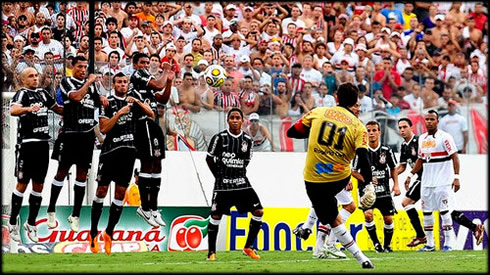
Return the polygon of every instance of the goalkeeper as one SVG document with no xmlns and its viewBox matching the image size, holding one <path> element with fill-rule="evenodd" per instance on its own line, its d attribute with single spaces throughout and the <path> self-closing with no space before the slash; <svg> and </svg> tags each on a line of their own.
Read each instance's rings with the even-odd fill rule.
<svg viewBox="0 0 490 275">
<path fill-rule="evenodd" d="M 393 216 L 397 212 L 394 206 L 391 191 L 396 196 L 401 194 L 398 183 L 398 174 L 396 169 L 396 159 L 391 149 L 380 142 L 380 138 L 381 134 L 380 125 L 377 121 L 368 121 L 366 127 L 368 132 L 369 146 L 369 157 L 371 165 L 368 171 L 372 171 L 374 189 L 376 193 L 376 199 L 374 204 L 370 207 L 362 207 L 365 218 L 365 226 L 373 243 L 375 251 L 379 253 L 386 252 L 393 252 L 390 244 L 392 239 L 394 229 Z M 375 208 L 379 209 L 384 218 L 384 245 L 382 246 L 377 236 L 375 224 L 373 217 L 373 211 Z M 359 184 L 360 195 L 363 196 L 366 192 L 365 188 L 366 184 L 362 182 L 364 180 L 355 171 L 359 169 L 357 157 L 354 161 L 353 176 L 360 179 Z M 393 187 L 390 191 L 390 176 L 393 181 Z"/>
<path fill-rule="evenodd" d="M 356 104 L 358 99 L 358 88 L 350 83 L 345 83 L 339 86 L 337 95 L 338 99 L 338 106 L 330 107 L 318 107 L 307 113 L 288 130 L 287 136 L 293 138 L 309 138 L 304 173 L 304 177 L 307 194 L 311 201 L 320 222 L 325 225 L 330 224 L 332 232 L 346 249 L 353 255 L 363 268 L 374 268 L 372 262 L 367 258 L 347 231 L 338 212 L 336 195 L 348 185 L 351 174 L 350 163 L 356 154 L 359 155 L 358 165 L 361 169 L 361 173 L 366 182 L 371 182 L 372 177 L 367 149 L 367 129 L 349 108 Z M 361 198 L 361 201 L 366 201 L 366 198 Z"/>
</svg>

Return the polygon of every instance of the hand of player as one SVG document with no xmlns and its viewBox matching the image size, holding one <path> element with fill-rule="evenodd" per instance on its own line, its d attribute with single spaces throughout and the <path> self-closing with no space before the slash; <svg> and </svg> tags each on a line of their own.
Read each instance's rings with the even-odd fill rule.
<svg viewBox="0 0 490 275">
<path fill-rule="evenodd" d="M 346 191 L 351 191 L 353 188 L 352 183 L 350 180 L 349 182 L 345 188 Z"/>
<path fill-rule="evenodd" d="M 108 107 L 109 103 L 108 99 L 104 96 L 100 96 L 100 102 L 104 107 Z"/>
<path fill-rule="evenodd" d="M 455 194 L 460 188 L 460 183 L 459 179 L 454 179 L 452 186 L 453 187 Z"/>
<path fill-rule="evenodd" d="M 88 80 L 86 80 L 90 83 L 88 84 L 91 84 L 96 81 L 96 77 L 97 78 L 95 74 L 89 74 L 88 76 Z"/>
<path fill-rule="evenodd" d="M 373 185 L 377 185 L 378 183 L 377 178 L 375 177 L 372 178 L 372 183 Z"/>
<path fill-rule="evenodd" d="M 119 110 L 120 114 L 122 115 L 126 114 L 130 112 L 130 108 L 132 107 L 132 103 L 127 103 L 129 104 L 125 106 Z"/>
<path fill-rule="evenodd" d="M 408 191 L 409 186 L 411 181 L 411 178 L 410 177 L 406 177 L 408 178 L 406 179 L 404 184 L 407 191 Z"/>
<path fill-rule="evenodd" d="M 161 64 L 161 68 L 165 71 L 167 71 L 171 69 L 171 66 L 169 62 L 164 62 Z"/>
<path fill-rule="evenodd" d="M 399 189 L 398 185 L 394 185 L 392 191 L 393 193 L 394 191 L 394 196 L 399 196 L 401 193 L 400 189 Z"/>
<path fill-rule="evenodd" d="M 138 103 L 139 100 L 131 96 L 129 96 L 126 98 L 126 102 L 131 103 Z"/>
<path fill-rule="evenodd" d="M 40 106 L 38 104 L 34 104 L 34 105 L 30 107 L 30 112 L 38 112 L 36 111 L 40 110 Z"/>
<path fill-rule="evenodd" d="M 171 70 L 167 72 L 167 81 L 172 81 L 175 77 L 175 71 Z"/>
</svg>

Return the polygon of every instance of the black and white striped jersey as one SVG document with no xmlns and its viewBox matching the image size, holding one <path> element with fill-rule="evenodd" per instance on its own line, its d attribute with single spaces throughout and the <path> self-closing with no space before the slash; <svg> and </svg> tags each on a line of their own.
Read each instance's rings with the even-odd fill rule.
<svg viewBox="0 0 490 275">
<path fill-rule="evenodd" d="M 155 79 L 155 77 L 149 73 L 149 71 L 145 69 L 137 69 L 131 76 L 129 89 L 138 92 L 142 97 L 144 103 L 149 103 L 150 106 L 156 117 L 158 117 L 157 108 L 157 102 L 154 95 L 157 91 L 154 90 L 147 85 L 153 79 Z"/>
<path fill-rule="evenodd" d="M 415 163 L 418 158 L 418 136 L 414 135 L 413 135 L 411 139 L 407 144 L 407 142 L 403 142 L 401 146 L 400 155 L 400 164 L 408 164 L 409 167 L 412 168 L 415 166 Z M 423 168 L 421 168 L 417 173 L 418 177 L 416 178 L 421 181 L 422 176 Z"/>
<path fill-rule="evenodd" d="M 18 143 L 23 143 L 33 141 L 42 141 L 50 139 L 48 124 L 48 109 L 52 109 L 56 103 L 54 99 L 46 90 L 39 88 L 33 90 L 25 88 L 20 88 L 15 94 L 11 101 L 11 105 L 17 104 L 23 107 L 30 107 L 38 104 L 40 108 L 37 112 L 30 112 L 19 116 L 18 130 L 17 133 Z"/>
<path fill-rule="evenodd" d="M 135 139 L 136 125 L 139 118 L 146 114 L 137 103 L 133 103 L 130 112 L 121 116 L 111 130 L 106 135 L 106 137 L 102 145 L 101 155 L 109 153 L 120 148 L 127 148 L 136 149 Z M 110 119 L 121 109 L 129 103 L 125 101 L 127 97 L 131 96 L 141 101 L 142 99 L 138 93 L 129 91 L 126 96 L 126 97 L 122 98 L 115 95 L 110 95 L 108 98 L 109 103 L 108 107 L 100 106 L 100 117 Z"/>
<path fill-rule="evenodd" d="M 68 77 L 61 80 L 61 86 L 60 84 L 62 98 L 64 103 L 63 122 L 63 132 L 67 133 L 78 132 L 88 132 L 92 130 L 97 123 L 95 119 L 95 110 L 100 107 L 100 97 L 97 89 L 94 84 L 90 85 L 89 89 L 82 100 L 78 102 L 69 98 L 69 94 L 78 90 L 86 83 L 87 79 L 80 80 L 74 77 Z"/>
<path fill-rule="evenodd" d="M 389 179 L 390 181 L 391 170 L 395 169 L 397 162 L 393 152 L 390 147 L 380 144 L 377 148 L 373 149 L 370 147 L 368 147 L 368 157 L 370 161 L 371 165 L 372 174 L 373 178 L 376 177 L 378 184 L 374 186 L 377 198 L 384 197 L 389 197 L 391 196 Z M 356 155 L 354 163 L 357 167 L 358 161 L 358 156 Z M 357 171 L 361 168 L 355 167 L 352 169 Z"/>
<path fill-rule="evenodd" d="M 237 135 L 230 133 L 229 130 L 223 130 L 212 137 L 208 150 L 208 155 L 214 158 L 214 160 L 217 166 L 217 173 L 214 187 L 214 191 L 240 190 L 238 189 L 252 188 L 246 174 L 246 168 L 251 158 L 252 154 L 251 149 L 253 145 L 253 141 L 251 137 L 243 131 Z"/>
</svg>

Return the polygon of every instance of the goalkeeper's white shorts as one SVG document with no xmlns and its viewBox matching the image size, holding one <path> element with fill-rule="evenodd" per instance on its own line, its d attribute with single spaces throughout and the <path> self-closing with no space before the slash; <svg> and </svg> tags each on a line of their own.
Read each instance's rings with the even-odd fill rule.
<svg viewBox="0 0 490 275">
<path fill-rule="evenodd" d="M 352 193 L 353 192 L 343 189 L 334 197 L 337 199 L 338 203 L 338 205 L 348 205 L 353 202 L 353 198 Z"/>
<path fill-rule="evenodd" d="M 455 208 L 455 198 L 454 193 L 450 185 L 443 185 L 445 186 L 430 187 L 426 187 L 422 186 L 421 193 L 421 206 L 423 212 L 442 211 L 447 211 L 452 212 Z"/>
</svg>

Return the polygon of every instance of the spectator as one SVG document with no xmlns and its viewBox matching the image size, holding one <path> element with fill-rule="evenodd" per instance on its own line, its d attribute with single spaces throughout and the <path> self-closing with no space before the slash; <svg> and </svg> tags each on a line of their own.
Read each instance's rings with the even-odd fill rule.
<svg viewBox="0 0 490 275">
<path fill-rule="evenodd" d="M 275 103 L 275 114 L 282 117 L 283 116 L 287 116 L 289 109 L 289 104 L 291 100 L 292 95 L 291 92 L 291 88 L 287 83 L 287 82 L 282 80 L 278 82 L 277 88 L 274 94 L 277 94 L 277 98 L 275 98 L 276 102 Z"/>
<path fill-rule="evenodd" d="M 322 75 L 319 71 L 314 68 L 313 67 L 313 59 L 311 55 L 305 55 L 303 59 L 303 68 L 300 75 L 302 79 L 303 79 L 307 82 L 311 82 L 315 86 L 320 84 L 322 81 Z"/>
<path fill-rule="evenodd" d="M 459 154 L 466 154 L 467 150 L 468 138 L 468 127 L 466 119 L 461 115 L 456 112 L 457 108 L 457 102 L 451 99 L 448 103 L 448 113 L 440 119 L 439 124 L 439 128 L 444 131 L 450 134 L 454 139 Z"/>
<path fill-rule="evenodd" d="M 260 101 L 258 93 L 252 89 L 252 77 L 250 76 L 246 76 L 242 79 L 243 83 L 243 88 L 239 94 L 241 109 L 245 115 L 247 115 L 258 111 Z"/>
<path fill-rule="evenodd" d="M 358 84 L 359 92 L 360 108 L 360 112 L 363 113 L 369 112 L 373 110 L 373 100 L 370 96 L 366 95 L 369 93 L 365 86 L 362 84 Z"/>
<path fill-rule="evenodd" d="M 241 108 L 240 99 L 238 95 L 232 92 L 233 83 L 233 79 L 227 78 L 224 82 L 221 88 L 217 90 L 214 94 L 214 108 L 218 111 L 228 112 L 231 108 L 235 107 L 237 108 Z"/>
<path fill-rule="evenodd" d="M 470 69 L 469 73 L 468 80 L 475 85 L 475 86 L 480 87 L 485 91 L 487 87 L 487 77 L 486 77 L 481 73 L 480 73 L 478 61 L 471 61 L 470 64 Z"/>
<path fill-rule="evenodd" d="M 253 71 L 257 73 L 258 74 L 253 74 L 254 79 L 259 81 L 259 85 L 270 84 L 271 82 L 271 76 L 267 73 L 264 70 L 264 61 L 260 57 L 256 57 L 252 59 L 253 61 L 252 65 Z"/>
<path fill-rule="evenodd" d="M 437 93 L 434 91 L 435 83 L 435 79 L 431 77 L 428 77 L 425 81 L 421 96 L 423 100 L 424 104 L 424 108 L 432 108 L 437 106 L 437 101 L 439 97 Z"/>
<path fill-rule="evenodd" d="M 395 8 L 395 2 L 390 1 L 386 3 L 385 8 L 384 8 L 381 10 L 381 14 L 385 16 L 386 20 L 386 24 L 387 23 L 390 18 L 394 18 L 396 21 L 398 23 L 403 25 L 404 23 L 404 17 L 401 10 Z"/>
<path fill-rule="evenodd" d="M 398 105 L 400 101 L 400 96 L 399 98 L 398 94 L 392 94 L 390 99 L 390 103 L 392 103 L 386 108 L 386 112 L 390 115 L 394 116 L 398 115 L 401 111 L 401 109 L 399 105 Z"/>
<path fill-rule="evenodd" d="M 155 18 L 151 13 L 151 9 L 152 3 L 148 1 L 149 2 L 144 1 L 142 5 L 142 11 L 138 13 L 135 14 L 135 16 L 139 18 L 140 22 L 142 22 L 149 21 L 153 26 L 157 26 L 155 24 Z"/>
<path fill-rule="evenodd" d="M 132 15 L 128 17 L 128 23 L 127 27 L 120 28 L 120 32 L 126 41 L 129 42 L 133 37 L 143 35 L 143 33 L 138 27 L 139 23 L 139 19 L 136 15 Z"/>
<path fill-rule="evenodd" d="M 266 84 L 261 87 L 261 88 L 259 92 L 260 100 L 259 104 L 259 108 L 257 112 L 260 115 L 272 115 L 273 113 L 279 111 L 277 110 L 278 106 L 283 106 L 284 102 L 281 98 L 273 93 L 272 93 L 270 84 Z"/>
<path fill-rule="evenodd" d="M 417 18 L 415 14 L 413 13 L 414 7 L 414 3 L 410 2 L 406 2 L 404 5 L 404 7 L 402 15 L 403 21 L 404 21 L 403 28 L 405 31 L 411 29 L 411 22 L 412 18 Z"/>
<path fill-rule="evenodd" d="M 424 104 L 422 99 L 420 95 L 421 93 L 421 88 L 419 84 L 415 82 L 416 83 L 413 83 L 410 90 L 412 92 L 402 98 L 409 104 L 411 110 L 413 110 L 422 111 Z"/>
<path fill-rule="evenodd" d="M 207 84 L 204 77 L 204 73 L 203 72 L 199 74 L 197 92 L 200 97 L 200 99 L 202 106 L 203 107 L 208 110 L 213 110 L 214 108 L 214 93 L 213 88 L 212 88 L 208 85 Z M 202 62 L 206 60 L 204 60 L 199 61 Z"/>
<path fill-rule="evenodd" d="M 455 101 L 452 97 L 452 90 L 451 88 L 446 86 L 443 91 L 442 96 L 438 98 L 438 105 L 439 109 L 448 109 L 448 104 L 450 100 Z"/>
<path fill-rule="evenodd" d="M 483 12 L 483 3 L 476 3 L 475 6 L 474 11 L 468 14 L 468 16 L 470 16 L 474 18 L 475 22 L 475 27 L 481 31 L 483 31 L 485 23 L 487 22 L 487 17 Z"/>
<path fill-rule="evenodd" d="M 200 105 L 201 107 L 200 99 L 200 95 L 198 95 L 193 84 L 194 78 L 191 72 L 185 72 L 183 75 L 183 81 L 182 85 L 179 89 L 179 103 L 176 105 L 181 107 L 185 110 L 189 110 L 196 113 L 200 112 Z"/>
<path fill-rule="evenodd" d="M 248 118 L 250 123 L 246 127 L 245 132 L 248 133 L 253 140 L 253 145 L 252 150 L 255 152 L 267 152 L 276 151 L 273 143 L 271 135 L 269 131 L 260 121 L 260 116 L 256 113 L 251 113 Z"/>
<path fill-rule="evenodd" d="M 393 69 L 392 60 L 388 57 L 383 59 L 383 68 L 377 71 L 375 75 L 373 80 L 374 80 L 376 84 L 380 86 L 383 92 L 383 98 L 391 98 L 392 93 L 396 93 L 397 89 L 401 84 L 401 76 Z"/>
<path fill-rule="evenodd" d="M 411 91 L 411 89 L 415 83 L 418 83 L 413 79 L 414 75 L 414 69 L 411 67 L 406 67 L 402 75 L 401 82 L 401 87 L 406 87 L 404 88 L 408 91 Z"/>
</svg>

